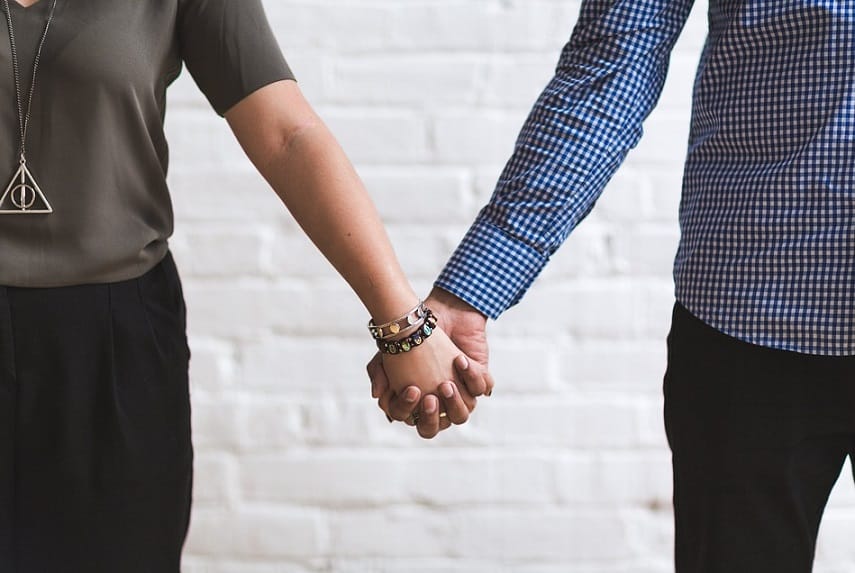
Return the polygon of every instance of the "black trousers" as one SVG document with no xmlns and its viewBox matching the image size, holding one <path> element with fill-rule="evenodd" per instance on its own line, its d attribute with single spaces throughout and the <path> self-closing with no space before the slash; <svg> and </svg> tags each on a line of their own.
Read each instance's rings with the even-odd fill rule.
<svg viewBox="0 0 855 573">
<path fill-rule="evenodd" d="M 668 366 L 664 382 L 666 431 L 673 455 L 677 573 L 808 573 L 812 568 L 818 527 L 827 499 L 847 456 L 855 453 L 855 357 L 820 357 L 770 349 L 738 341 L 706 325 L 677 304 L 668 341 Z"/>
<path fill-rule="evenodd" d="M 185 310 L 179 278 L 170 255 L 141 278 L 117 283 L 44 289 L 0 288 L 0 573 L 178 573 L 180 554 L 188 526 L 191 490 L 192 456 L 188 386 L 188 351 L 185 332 Z"/>
</svg>

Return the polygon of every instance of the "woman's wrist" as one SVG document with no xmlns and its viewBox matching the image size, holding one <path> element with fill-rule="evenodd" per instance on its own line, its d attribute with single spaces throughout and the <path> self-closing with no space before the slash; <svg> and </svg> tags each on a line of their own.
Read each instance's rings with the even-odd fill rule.
<svg viewBox="0 0 855 573">
<path fill-rule="evenodd" d="M 376 324 L 383 324 L 393 321 L 402 316 L 419 304 L 421 300 L 404 280 L 395 285 L 380 285 L 373 288 L 370 296 L 364 299 L 365 305 L 371 315 L 372 321 Z"/>
<path fill-rule="evenodd" d="M 372 332 L 376 341 L 378 349 L 382 354 L 394 355 L 408 353 L 425 343 L 433 334 L 437 326 L 436 318 L 430 310 L 420 303 L 418 317 L 404 332 L 389 334 L 381 337 L 376 328 Z M 408 319 L 414 316 L 410 315 Z"/>
</svg>

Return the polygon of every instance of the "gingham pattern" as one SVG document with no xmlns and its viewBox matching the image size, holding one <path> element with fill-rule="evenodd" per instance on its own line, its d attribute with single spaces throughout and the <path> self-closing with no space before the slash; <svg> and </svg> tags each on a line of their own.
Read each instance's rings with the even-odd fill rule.
<svg viewBox="0 0 855 573">
<path fill-rule="evenodd" d="M 699 318 L 733 337 L 768 347 L 822 355 L 855 355 L 855 3 L 851 0 L 710 0 L 710 34 L 701 60 L 695 87 L 693 114 L 680 215 L 682 236 L 675 266 L 676 298 Z M 556 74 L 535 105 L 494 193 L 436 283 L 494 318 L 518 301 L 571 230 L 588 214 L 606 183 L 641 136 L 641 124 L 656 103 L 666 75 L 669 54 L 691 8 L 692 0 L 585 0 L 573 36 L 561 55 Z"/>
</svg>

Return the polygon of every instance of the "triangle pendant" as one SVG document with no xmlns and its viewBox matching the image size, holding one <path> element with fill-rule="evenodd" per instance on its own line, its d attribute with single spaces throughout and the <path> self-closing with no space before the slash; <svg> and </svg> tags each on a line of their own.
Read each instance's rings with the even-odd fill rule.
<svg viewBox="0 0 855 573">
<path fill-rule="evenodd" d="M 27 167 L 26 163 L 22 161 L 19 168 L 6 188 L 0 200 L 0 215 L 11 214 L 48 214 L 54 211 Z"/>
</svg>

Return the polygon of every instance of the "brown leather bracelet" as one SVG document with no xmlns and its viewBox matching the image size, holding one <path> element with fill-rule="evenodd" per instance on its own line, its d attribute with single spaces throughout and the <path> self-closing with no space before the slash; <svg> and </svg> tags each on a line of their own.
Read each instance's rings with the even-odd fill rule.
<svg viewBox="0 0 855 573">
<path fill-rule="evenodd" d="M 368 328 L 372 336 L 376 340 L 383 340 L 391 338 L 397 335 L 401 332 L 417 324 L 425 318 L 427 311 L 423 301 L 419 301 L 419 304 L 403 316 L 399 318 L 381 325 L 375 325 L 372 317 L 368 324 Z"/>
</svg>

